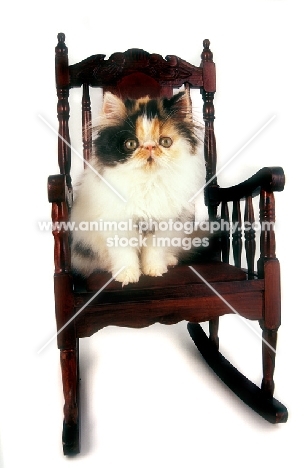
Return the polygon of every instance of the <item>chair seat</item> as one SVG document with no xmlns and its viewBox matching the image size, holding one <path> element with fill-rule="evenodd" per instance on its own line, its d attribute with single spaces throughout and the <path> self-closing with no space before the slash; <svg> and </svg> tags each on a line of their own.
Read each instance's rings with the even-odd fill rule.
<svg viewBox="0 0 307 468">
<path fill-rule="evenodd" d="M 234 312 L 226 303 L 236 308 L 241 315 L 256 320 L 262 319 L 263 299 L 263 290 L 264 286 L 262 280 L 248 280 L 245 272 L 239 268 L 217 261 L 212 261 L 204 264 L 195 263 L 190 265 L 196 270 L 200 277 L 186 265 L 182 264 L 172 268 L 162 277 L 155 277 L 141 276 L 139 283 L 132 283 L 122 287 L 120 283 L 114 280 L 105 285 L 112 278 L 109 273 L 101 272 L 93 273 L 88 279 L 86 284 L 75 286 L 75 311 L 78 315 L 75 320 L 77 337 L 90 336 L 101 328 L 110 325 L 138 328 L 149 326 L 157 322 L 165 324 L 173 324 L 183 320 L 194 322 L 207 321 L 215 316 L 218 309 L 221 315 Z M 213 286 L 212 290 L 201 278 Z"/>
<path fill-rule="evenodd" d="M 164 288 L 172 286 L 185 286 L 189 284 L 199 284 L 204 282 L 185 264 L 181 264 L 169 269 L 167 273 L 159 277 L 153 277 L 142 275 L 137 283 L 131 283 L 125 286 L 124 290 L 134 291 L 139 290 L 146 290 L 149 294 L 149 289 Z M 239 281 L 246 280 L 246 273 L 241 269 L 225 263 L 216 261 L 212 261 L 201 264 L 195 262 L 190 265 L 209 283 L 215 282 L 234 281 Z M 101 288 L 111 279 L 111 275 L 102 271 L 97 271 L 90 276 L 86 281 L 86 289 L 93 292 L 97 291 Z M 120 283 L 115 280 L 110 282 L 105 290 L 122 292 L 123 289 Z"/>
</svg>

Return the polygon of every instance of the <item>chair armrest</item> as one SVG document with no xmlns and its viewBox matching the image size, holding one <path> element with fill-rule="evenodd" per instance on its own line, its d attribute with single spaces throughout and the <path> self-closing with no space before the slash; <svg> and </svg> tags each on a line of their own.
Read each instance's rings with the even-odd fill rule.
<svg viewBox="0 0 307 468">
<path fill-rule="evenodd" d="M 67 182 L 67 176 L 64 174 L 58 174 L 56 175 L 52 175 L 48 177 L 48 199 L 50 203 L 56 203 L 67 202 L 67 204 L 70 208 L 72 205 L 72 190 L 69 186 Z"/>
<path fill-rule="evenodd" d="M 221 188 L 218 186 L 209 186 L 207 190 L 207 196 L 210 204 L 215 205 L 223 201 L 233 201 L 242 199 L 248 196 L 254 196 L 259 195 L 261 188 L 269 192 L 280 191 L 284 190 L 285 180 L 284 170 L 280 167 L 264 167 L 250 178 L 240 184 L 227 188 Z"/>
</svg>

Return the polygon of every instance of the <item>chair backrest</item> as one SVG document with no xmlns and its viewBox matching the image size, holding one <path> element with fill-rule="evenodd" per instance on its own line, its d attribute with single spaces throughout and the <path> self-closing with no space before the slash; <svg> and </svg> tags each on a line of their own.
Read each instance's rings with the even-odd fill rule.
<svg viewBox="0 0 307 468">
<path fill-rule="evenodd" d="M 71 148 L 69 126 L 69 93 L 71 88 L 83 87 L 82 104 L 82 126 L 83 156 L 85 163 L 90 159 L 92 152 L 92 122 L 90 92 L 90 87 L 100 87 L 105 91 L 109 91 L 123 98 L 137 98 L 146 95 L 153 97 L 169 97 L 173 95 L 173 91 L 183 86 L 189 89 L 199 89 L 203 100 L 203 117 L 205 125 L 204 138 L 204 156 L 206 164 L 206 187 L 204 191 L 205 202 L 208 208 L 208 216 L 211 221 L 216 220 L 218 203 L 212 202 L 208 195 L 208 188 L 217 187 L 216 170 L 216 147 L 214 131 L 214 118 L 215 66 L 209 40 L 204 40 L 200 66 L 195 66 L 174 55 L 169 55 L 164 58 L 157 54 L 152 54 L 140 49 L 131 49 L 121 53 L 114 53 L 106 60 L 104 55 L 93 55 L 74 65 L 69 65 L 68 58 L 68 49 L 65 43 L 65 37 L 64 33 L 58 33 L 58 43 L 55 49 L 55 68 L 58 103 L 57 107 L 59 124 L 58 133 L 58 162 L 61 175 L 49 177 L 49 201 L 54 202 L 52 218 L 54 223 L 68 221 L 72 198 L 72 186 L 70 173 L 71 167 Z M 53 234 L 55 239 L 55 273 L 70 272 L 69 232 L 55 230 Z M 212 252 L 216 252 L 216 257 L 220 258 L 220 246 L 214 237 L 211 241 Z"/>
<path fill-rule="evenodd" d="M 206 163 L 206 179 L 209 186 L 216 185 L 216 148 L 214 130 L 214 107 L 213 102 L 215 90 L 215 68 L 209 40 L 204 40 L 200 67 L 195 66 L 174 55 L 169 55 L 164 58 L 157 54 L 152 54 L 140 49 L 130 49 L 122 53 L 114 53 L 106 60 L 104 55 L 94 55 L 74 65 L 68 65 L 68 49 L 65 44 L 65 37 L 64 33 L 59 33 L 56 51 L 56 80 L 58 99 L 59 136 L 58 155 L 61 174 L 65 174 L 69 185 L 71 161 L 69 126 L 69 89 L 77 87 L 83 87 L 82 107 L 83 153 L 85 162 L 90 158 L 92 150 L 92 128 L 91 105 L 89 87 L 101 87 L 105 91 L 109 91 L 123 98 L 136 98 L 148 95 L 152 97 L 169 97 L 173 95 L 173 90 L 185 86 L 186 88 L 199 89 L 203 99 L 203 116 L 205 124 L 205 134 L 204 155 Z M 209 218 L 216 217 L 216 206 L 208 206 Z"/>
</svg>

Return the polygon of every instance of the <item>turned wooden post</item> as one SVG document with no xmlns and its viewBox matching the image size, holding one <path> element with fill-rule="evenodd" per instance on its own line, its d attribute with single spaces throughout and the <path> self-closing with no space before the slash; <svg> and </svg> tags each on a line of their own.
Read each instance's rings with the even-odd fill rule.
<svg viewBox="0 0 307 468">
<path fill-rule="evenodd" d="M 55 276 L 63 277 L 70 274 L 70 263 L 69 232 L 65 224 L 68 222 L 72 200 L 72 193 L 70 173 L 71 163 L 71 155 L 69 129 L 68 120 L 69 122 L 69 80 L 68 57 L 68 49 L 65 44 L 65 35 L 62 33 L 58 33 L 58 43 L 55 49 L 55 70 L 57 94 L 58 98 L 57 108 L 59 125 L 58 134 L 58 160 L 60 171 L 60 175 L 52 176 L 48 178 L 48 186 L 49 200 L 52 204 L 53 233 L 55 241 L 54 257 L 55 265 Z"/>
<path fill-rule="evenodd" d="M 80 400 L 79 393 L 79 351 L 78 344 L 75 348 L 67 350 L 61 350 L 61 364 L 62 374 L 66 376 L 63 380 L 63 391 L 65 403 L 63 408 L 64 412 L 63 430 L 62 437 L 63 451 L 64 455 L 73 455 L 80 452 L 80 413 L 79 404 Z"/>
<path fill-rule="evenodd" d="M 69 211 L 66 201 L 61 201 L 57 202 L 52 202 L 52 218 L 53 228 L 52 233 L 54 237 L 54 255 L 55 275 L 66 273 L 70 273 L 70 260 L 69 237 L 69 232 L 62 226 L 68 221 Z"/>
<path fill-rule="evenodd" d="M 92 123 L 91 108 L 91 104 L 89 90 L 89 85 L 86 83 L 83 84 L 82 108 L 82 131 L 83 149 L 83 153 L 84 161 L 89 161 L 92 154 Z M 84 168 L 86 165 L 84 162 Z"/>
<path fill-rule="evenodd" d="M 67 183 L 69 187 L 71 186 L 70 179 L 71 157 L 70 138 L 68 125 L 70 108 L 69 107 L 69 82 L 68 59 L 68 49 L 65 44 L 65 35 L 62 33 L 58 33 L 58 43 L 55 49 L 55 61 L 56 83 L 58 102 L 57 109 L 59 125 L 58 134 L 58 161 L 61 174 L 67 174 Z"/>
<path fill-rule="evenodd" d="M 69 122 L 69 82 L 68 59 L 68 49 L 65 44 L 65 35 L 62 33 L 58 33 L 58 43 L 55 49 L 55 66 L 56 86 L 58 99 L 57 108 L 57 113 L 59 125 L 58 130 L 58 162 L 61 176 L 54 176 L 49 178 L 48 183 L 49 200 L 52 204 L 53 233 L 55 241 L 54 257 L 55 265 L 55 274 L 70 273 L 70 262 L 69 233 L 64 225 L 69 219 L 70 210 L 72 199 L 72 192 L 70 172 L 71 164 L 71 153 L 68 120 Z"/>
<path fill-rule="evenodd" d="M 77 395 L 77 388 L 76 386 L 78 371 L 76 364 L 77 361 L 76 356 L 76 349 L 70 349 L 68 350 L 63 350 L 61 354 L 61 368 L 64 369 L 67 377 L 63 382 L 63 391 L 65 398 L 64 410 L 64 414 L 65 422 L 70 425 L 77 424 L 78 418 Z"/>
<path fill-rule="evenodd" d="M 70 268 L 71 264 L 69 244 L 69 232 L 65 226 L 69 219 L 70 210 L 72 201 L 72 190 L 70 173 L 71 165 L 71 153 L 69 129 L 69 83 L 68 50 L 65 44 L 65 35 L 61 33 L 58 36 L 58 43 L 55 49 L 55 66 L 56 84 L 58 100 L 57 109 L 59 126 L 58 131 L 58 160 L 60 171 L 59 175 L 49 177 L 48 183 L 49 193 L 49 200 L 52 204 L 53 233 L 55 242 L 54 252 L 55 272 L 54 277 L 55 299 L 55 309 L 58 334 L 57 338 L 60 355 L 64 400 L 63 446 L 64 454 L 79 452 L 78 388 L 79 381 L 78 372 L 78 343 L 76 337 L 74 322 L 69 322 L 74 312 L 73 286 Z"/>
<path fill-rule="evenodd" d="M 275 202 L 274 193 L 262 189 L 260 193 L 260 202 L 259 206 L 260 214 L 261 234 L 260 239 L 260 257 L 258 263 L 258 273 L 261 278 L 265 277 L 264 276 L 264 266 L 267 261 L 274 259 L 276 259 L 275 248 L 276 250 L 274 225 L 275 221 Z"/>
<path fill-rule="evenodd" d="M 204 147 L 204 155 L 206 166 L 206 183 L 207 185 L 204 192 L 205 202 L 208 207 L 209 221 L 214 222 L 217 217 L 217 208 L 218 204 L 213 204 L 208 202 L 207 191 L 207 187 L 210 186 L 217 185 L 216 170 L 216 163 L 217 159 L 216 148 L 216 143 L 214 129 L 215 110 L 214 107 L 214 96 L 216 89 L 216 82 L 215 65 L 213 61 L 213 55 L 210 49 L 210 41 L 206 38 L 203 43 L 203 51 L 201 56 L 202 60 L 203 74 L 203 89 L 201 89 L 203 101 L 203 117 L 205 124 Z M 218 330 L 219 322 L 219 318 L 217 318 L 209 321 L 210 340 L 218 349 L 219 345 Z M 220 243 L 218 239 L 213 239 L 211 243 L 216 256 L 220 258 L 221 254 L 220 247 Z"/>
<path fill-rule="evenodd" d="M 274 392 L 274 382 L 273 377 L 275 366 L 275 360 L 277 336 L 277 331 L 280 325 L 281 318 L 280 289 L 280 269 L 279 262 L 275 254 L 275 234 L 274 230 L 275 214 L 275 202 L 273 193 L 262 189 L 260 195 L 260 220 L 261 226 L 260 249 L 260 257 L 258 263 L 258 273 L 259 277 L 264 279 L 265 286 L 264 307 L 264 315 L 260 325 L 263 331 L 263 342 L 262 346 L 263 354 L 263 378 L 261 388 L 268 397 L 272 397 Z"/>
<path fill-rule="evenodd" d="M 215 65 L 213 61 L 213 55 L 210 49 L 210 42 L 206 39 L 203 43 L 204 48 L 202 54 L 203 80 L 204 86 L 201 91 L 204 105 L 203 106 L 203 117 L 205 124 L 204 147 L 204 155 L 206 166 L 206 180 L 207 186 L 217 185 L 216 172 L 216 163 L 217 159 L 216 150 L 216 143 L 214 129 L 215 110 L 213 101 L 216 88 L 215 79 Z M 215 220 L 217 212 L 217 206 L 209 203 L 206 195 L 207 191 L 205 188 L 205 200 L 208 207 L 209 215 L 209 219 L 213 221 Z"/>
</svg>

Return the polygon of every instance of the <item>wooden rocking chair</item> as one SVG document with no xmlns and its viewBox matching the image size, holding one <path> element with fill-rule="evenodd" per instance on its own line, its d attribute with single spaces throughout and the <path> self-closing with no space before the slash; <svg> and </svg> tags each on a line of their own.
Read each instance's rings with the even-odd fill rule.
<svg viewBox="0 0 307 468">
<path fill-rule="evenodd" d="M 287 421 L 287 409 L 273 397 L 274 385 L 273 378 L 277 333 L 280 323 L 280 283 L 279 262 L 275 256 L 274 213 L 274 192 L 284 189 L 284 175 L 281 167 L 264 168 L 245 182 L 229 188 L 219 188 L 216 176 L 216 151 L 213 121 L 214 117 L 215 69 L 209 41 L 204 41 L 200 67 L 194 66 L 176 56 L 163 57 L 137 49 L 131 49 L 123 53 L 115 53 L 106 60 L 104 55 L 94 55 L 74 65 L 68 65 L 68 53 L 64 34 L 59 33 L 56 50 L 56 81 L 58 100 L 58 118 L 59 122 L 58 155 L 60 174 L 48 177 L 49 200 L 52 204 L 52 218 L 54 225 L 55 257 L 55 272 L 54 276 L 56 320 L 58 333 L 57 340 L 60 351 L 64 398 L 63 451 L 67 455 L 80 452 L 78 340 L 91 335 L 108 324 L 124 327 L 146 327 L 154 323 L 173 324 L 186 319 L 191 337 L 208 363 L 224 382 L 247 404 L 272 424 Z M 139 282 L 123 287 L 112 279 L 110 274 L 98 272 L 82 283 L 73 276 L 70 267 L 70 247 L 69 232 L 56 223 L 68 221 L 73 200 L 70 171 L 71 153 L 69 130 L 69 92 L 71 88 L 83 86 L 82 111 L 84 160 L 88 161 L 92 150 L 90 87 L 101 87 L 123 97 L 137 98 L 146 95 L 171 97 L 173 89 L 183 86 L 199 89 L 203 99 L 203 114 L 205 125 L 205 137 L 204 152 L 207 182 L 205 197 L 209 219 L 213 222 L 220 218 L 229 223 L 228 202 L 232 202 L 232 221 L 241 227 L 240 200 L 245 200 L 244 221 L 254 224 L 252 197 L 260 197 L 260 223 L 267 223 L 268 228 L 261 231 L 259 261 L 254 272 L 255 244 L 255 232 L 252 228 L 245 232 L 245 244 L 247 269 L 241 269 L 242 238 L 241 229 L 237 229 L 232 236 L 234 266 L 229 264 L 230 248 L 230 232 L 222 232 L 212 239 L 211 257 L 192 264 L 181 264 L 171 269 L 162 277 L 155 278 L 142 276 Z M 247 319 L 260 321 L 263 335 L 263 378 L 261 388 L 250 382 L 218 352 L 218 330 L 219 316 L 236 312 Z M 210 337 L 206 336 L 198 322 L 209 321 Z"/>
</svg>

